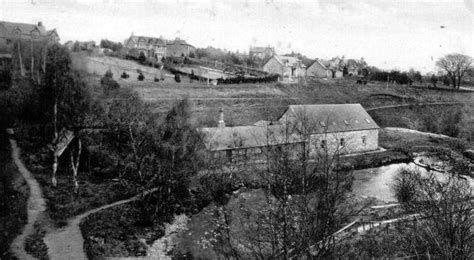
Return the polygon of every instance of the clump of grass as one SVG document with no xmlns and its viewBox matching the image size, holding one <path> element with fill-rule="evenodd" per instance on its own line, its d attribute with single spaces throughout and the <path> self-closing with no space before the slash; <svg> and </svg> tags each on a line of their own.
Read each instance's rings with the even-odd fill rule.
<svg viewBox="0 0 474 260">
<path fill-rule="evenodd" d="M 48 251 L 48 247 L 46 245 L 43 240 L 44 237 L 46 232 L 42 228 L 40 224 L 39 223 L 35 223 L 34 228 L 34 233 L 28 236 L 25 240 L 25 251 L 36 258 L 43 260 L 49 259 L 47 251 Z"/>
</svg>

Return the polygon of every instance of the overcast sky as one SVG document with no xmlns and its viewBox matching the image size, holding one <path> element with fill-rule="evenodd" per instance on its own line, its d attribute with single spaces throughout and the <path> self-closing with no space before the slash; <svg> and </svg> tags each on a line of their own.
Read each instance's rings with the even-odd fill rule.
<svg viewBox="0 0 474 260">
<path fill-rule="evenodd" d="M 63 43 L 69 40 L 98 40 L 105 38 L 116 41 L 122 41 L 132 34 L 170 38 L 180 37 L 197 47 L 211 46 L 231 50 L 248 51 L 249 45 L 258 46 L 275 46 L 278 53 L 282 54 L 290 51 L 300 52 L 311 58 L 329 58 L 339 55 L 351 58 L 364 57 L 369 64 L 385 69 L 407 69 L 411 67 L 426 72 L 434 70 L 434 61 L 446 53 L 458 52 L 474 56 L 473 28 L 474 9 L 472 0 L 391 1 L 379 0 L 362 0 L 266 1 L 262 0 L 244 1 L 208 1 L 105 0 L 101 1 L 83 0 L 32 0 L 28 1 L 14 0 L 0 0 L 0 20 L 17 22 L 32 23 L 42 22 L 49 29 L 56 28 Z"/>
</svg>

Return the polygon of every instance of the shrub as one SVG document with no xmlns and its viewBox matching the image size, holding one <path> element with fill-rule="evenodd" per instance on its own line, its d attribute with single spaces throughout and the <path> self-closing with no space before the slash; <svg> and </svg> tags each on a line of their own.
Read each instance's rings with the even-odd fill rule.
<svg viewBox="0 0 474 260">
<path fill-rule="evenodd" d="M 146 61 L 147 60 L 145 54 L 142 52 L 140 52 L 138 59 L 138 60 L 140 64 L 144 64 Z"/>
<path fill-rule="evenodd" d="M 123 79 L 129 78 L 129 74 L 128 74 L 125 72 L 124 71 L 121 75 L 121 78 L 125 78 Z"/>
<path fill-rule="evenodd" d="M 176 82 L 179 82 L 177 83 L 181 82 L 180 75 L 179 74 L 175 74 L 174 78 Z"/>
<path fill-rule="evenodd" d="M 139 73 L 138 79 L 139 81 L 143 81 L 145 78 L 143 74 L 144 73 Z"/>
<path fill-rule="evenodd" d="M 111 70 L 109 70 L 111 69 L 107 70 L 104 76 L 106 77 L 113 78 L 113 74 Z"/>
<path fill-rule="evenodd" d="M 394 182 L 392 186 L 392 189 L 397 200 L 402 203 L 410 202 L 411 201 L 415 198 L 416 194 L 416 185 L 410 175 L 415 174 L 419 174 L 418 172 L 410 170 L 406 168 L 402 168 L 397 174 L 394 180 Z"/>
<path fill-rule="evenodd" d="M 105 92 L 108 93 L 109 91 L 118 89 L 121 86 L 111 77 L 113 77 L 113 73 L 109 70 L 107 70 L 103 77 L 102 77 L 100 82 L 103 87 Z"/>
<path fill-rule="evenodd" d="M 0 71 L 0 89 L 8 89 L 11 85 L 11 78 L 10 71 Z"/>
</svg>

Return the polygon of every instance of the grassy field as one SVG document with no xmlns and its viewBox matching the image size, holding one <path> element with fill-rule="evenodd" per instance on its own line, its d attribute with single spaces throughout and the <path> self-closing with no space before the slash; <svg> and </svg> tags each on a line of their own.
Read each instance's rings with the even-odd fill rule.
<svg viewBox="0 0 474 260">
<path fill-rule="evenodd" d="M 310 82 L 306 84 L 281 84 L 277 83 L 259 84 L 241 84 L 210 86 L 205 82 L 191 81 L 183 76 L 181 83 L 176 83 L 170 73 L 165 73 L 165 81 L 153 82 L 153 77 L 160 73 L 157 69 L 140 65 L 133 61 L 109 57 L 91 57 L 84 54 L 74 54 L 73 59 L 74 67 L 89 73 L 92 82 L 97 83 L 106 70 L 111 69 L 121 87 L 133 89 L 146 101 L 152 105 L 156 112 L 165 112 L 179 99 L 188 98 L 193 105 L 194 119 L 197 124 L 210 126 L 216 125 L 220 108 L 224 109 L 226 125 L 243 125 L 250 124 L 263 119 L 275 119 L 284 111 L 289 104 L 357 103 L 361 103 L 366 108 L 381 106 L 412 103 L 412 104 L 428 102 L 471 102 L 470 107 L 473 107 L 474 92 L 463 93 L 423 88 L 418 88 L 399 85 L 389 85 L 377 82 L 370 82 L 366 85 L 357 85 L 354 79 L 321 80 Z M 137 81 L 137 69 L 145 72 L 145 81 Z M 120 79 L 119 76 L 124 70 L 131 75 L 129 79 Z M 471 115 L 470 120 L 474 120 Z"/>
</svg>

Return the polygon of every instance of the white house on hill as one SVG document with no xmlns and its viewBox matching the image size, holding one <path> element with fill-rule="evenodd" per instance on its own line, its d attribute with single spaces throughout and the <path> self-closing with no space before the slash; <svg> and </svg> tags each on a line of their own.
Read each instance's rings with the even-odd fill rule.
<svg viewBox="0 0 474 260">
<path fill-rule="evenodd" d="M 294 147 L 296 151 L 303 143 L 309 150 L 309 154 L 313 155 L 323 152 L 345 154 L 373 151 L 378 149 L 378 137 L 379 127 L 360 104 L 324 104 L 320 105 L 290 105 L 277 122 L 260 121 L 253 125 L 229 127 L 225 127 L 223 112 L 221 112 L 221 118 L 217 127 L 209 127 L 200 129 L 204 136 L 204 143 L 211 156 L 216 159 L 235 160 L 257 159 L 264 157 L 265 150 L 271 147 L 286 146 Z"/>
<path fill-rule="evenodd" d="M 290 81 L 294 80 L 299 77 L 305 77 L 305 66 L 300 59 L 295 57 L 287 56 L 274 55 L 268 59 L 264 64 L 261 70 L 271 73 L 280 75 L 280 80 L 286 80 Z"/>
</svg>

